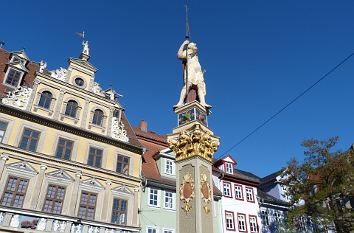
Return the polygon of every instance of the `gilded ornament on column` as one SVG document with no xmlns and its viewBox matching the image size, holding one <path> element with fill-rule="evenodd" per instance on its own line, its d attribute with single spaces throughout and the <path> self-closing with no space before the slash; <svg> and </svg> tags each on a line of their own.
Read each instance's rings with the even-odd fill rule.
<svg viewBox="0 0 354 233">
<path fill-rule="evenodd" d="M 183 176 L 183 180 L 179 190 L 180 194 L 180 200 L 183 201 L 183 204 L 181 208 L 186 212 L 186 215 L 192 208 L 192 206 L 190 202 L 192 201 L 195 196 L 194 186 L 195 188 L 194 182 L 192 178 L 192 175 L 188 173 Z"/>
<path fill-rule="evenodd" d="M 201 130 L 198 124 L 193 131 L 188 132 L 185 130 L 180 133 L 176 139 L 170 139 L 169 142 L 170 148 L 175 152 L 176 156 L 176 161 L 185 159 L 196 156 L 199 156 L 211 162 L 212 163 L 213 155 L 217 150 L 219 146 L 219 141 L 207 131 L 205 132 Z"/>
<path fill-rule="evenodd" d="M 201 188 L 201 196 L 202 200 L 203 208 L 206 214 L 207 214 L 211 211 L 209 206 L 212 199 L 212 192 L 210 183 L 208 181 L 208 177 L 205 173 L 201 174 L 201 184 L 200 182 Z"/>
</svg>

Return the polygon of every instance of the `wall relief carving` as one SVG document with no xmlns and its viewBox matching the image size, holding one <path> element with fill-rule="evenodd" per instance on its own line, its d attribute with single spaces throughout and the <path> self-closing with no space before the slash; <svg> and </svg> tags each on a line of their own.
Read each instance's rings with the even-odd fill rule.
<svg viewBox="0 0 354 233">
<path fill-rule="evenodd" d="M 112 117 L 112 125 L 111 134 L 112 138 L 117 139 L 121 141 L 128 142 L 129 140 L 129 138 L 127 136 L 127 132 L 124 127 L 124 124 L 120 121 L 119 121 L 117 117 Z"/>
<path fill-rule="evenodd" d="M 183 177 L 182 183 L 179 190 L 180 195 L 180 199 L 183 203 L 182 207 L 181 207 L 186 213 L 187 214 L 192 208 L 192 206 L 190 202 L 194 199 L 195 195 L 195 187 L 193 179 L 191 174 L 187 173 L 189 174 L 185 174 Z"/>
<path fill-rule="evenodd" d="M 6 97 L 2 99 L 2 103 L 10 106 L 18 108 L 24 110 L 27 108 L 33 89 L 28 87 L 20 86 L 20 87 L 13 91 L 8 93 Z"/>
</svg>

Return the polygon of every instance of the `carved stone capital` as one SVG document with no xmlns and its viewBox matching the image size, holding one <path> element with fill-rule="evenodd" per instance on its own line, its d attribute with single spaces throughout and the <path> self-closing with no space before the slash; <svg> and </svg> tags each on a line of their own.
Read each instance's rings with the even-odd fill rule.
<svg viewBox="0 0 354 233">
<path fill-rule="evenodd" d="M 40 168 L 43 172 L 44 171 L 48 168 L 47 165 L 43 164 L 40 166 Z"/>
<path fill-rule="evenodd" d="M 213 155 L 217 150 L 219 146 L 219 141 L 217 137 L 213 136 L 208 132 L 201 129 L 199 125 L 197 125 L 191 130 L 184 130 L 175 138 L 170 138 L 168 141 L 170 148 L 175 152 L 176 156 L 176 161 L 178 161 L 186 159 L 197 156 L 201 157 L 212 163 Z"/>
<path fill-rule="evenodd" d="M 0 159 L 1 157 L 1 160 L 7 161 L 9 158 L 10 157 L 6 154 L 1 154 Z"/>
<path fill-rule="evenodd" d="M 75 174 L 75 175 L 79 180 L 82 176 L 82 171 L 77 171 Z"/>
</svg>

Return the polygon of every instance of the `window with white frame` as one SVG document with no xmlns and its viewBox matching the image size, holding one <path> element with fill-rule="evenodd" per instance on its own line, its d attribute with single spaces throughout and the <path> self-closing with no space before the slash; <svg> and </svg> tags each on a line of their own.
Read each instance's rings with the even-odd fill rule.
<svg viewBox="0 0 354 233">
<path fill-rule="evenodd" d="M 173 169 L 174 171 L 173 166 L 173 160 L 169 159 L 165 159 L 165 173 L 169 175 L 173 175 Z"/>
<path fill-rule="evenodd" d="M 247 187 L 245 188 L 246 192 L 246 197 L 247 201 L 252 202 L 254 202 L 254 199 L 253 188 Z"/>
<path fill-rule="evenodd" d="M 245 232 L 247 230 L 246 225 L 246 218 L 244 214 L 239 214 L 237 215 L 238 223 L 238 230 L 241 232 Z"/>
<path fill-rule="evenodd" d="M 3 121 L 0 121 L 0 142 L 2 142 L 5 135 L 6 130 L 8 125 L 8 123 Z"/>
<path fill-rule="evenodd" d="M 231 184 L 227 182 L 224 182 L 223 185 L 223 192 L 224 196 L 231 197 L 232 197 L 231 190 Z"/>
<path fill-rule="evenodd" d="M 174 196 L 172 192 L 165 191 L 164 194 L 164 207 L 168 209 L 172 209 L 174 208 L 173 204 L 174 202 L 173 197 L 174 199 Z"/>
<path fill-rule="evenodd" d="M 158 206 L 159 190 L 150 188 L 149 191 L 149 205 L 152 206 L 156 206 L 156 207 Z"/>
<path fill-rule="evenodd" d="M 243 195 L 242 186 L 240 185 L 236 185 L 235 183 L 235 198 L 241 200 L 243 199 Z"/>
<path fill-rule="evenodd" d="M 257 220 L 256 216 L 249 216 L 250 232 L 258 232 L 258 227 Z"/>
<path fill-rule="evenodd" d="M 233 164 L 231 163 L 226 162 L 225 165 L 225 169 L 226 171 L 225 172 L 229 174 L 233 174 Z"/>
<path fill-rule="evenodd" d="M 147 229 L 147 233 L 157 233 L 157 228 L 153 227 L 148 227 Z"/>
<path fill-rule="evenodd" d="M 234 218 L 234 214 L 235 213 L 231 212 L 226 211 L 225 214 L 226 229 L 229 230 L 235 230 Z"/>
<path fill-rule="evenodd" d="M 23 77 L 23 72 L 12 68 L 9 68 L 5 81 L 5 84 L 16 87 L 18 87 L 21 81 L 22 75 Z"/>
</svg>

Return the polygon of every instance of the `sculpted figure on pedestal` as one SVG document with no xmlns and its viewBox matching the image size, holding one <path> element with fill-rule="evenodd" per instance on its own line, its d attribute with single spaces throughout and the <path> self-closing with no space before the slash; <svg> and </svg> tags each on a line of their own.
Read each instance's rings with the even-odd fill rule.
<svg viewBox="0 0 354 233">
<path fill-rule="evenodd" d="M 204 74 L 200 65 L 197 52 L 197 47 L 195 43 L 190 43 L 189 40 L 185 40 L 180 47 L 176 56 L 183 61 L 185 65 L 184 68 L 184 85 L 181 91 L 179 102 L 174 107 L 179 107 L 183 105 L 184 101 L 187 96 L 190 89 L 193 86 L 197 88 L 197 92 L 200 103 L 205 107 L 210 107 L 205 101 L 206 90 L 206 86 L 204 80 Z"/>
</svg>

